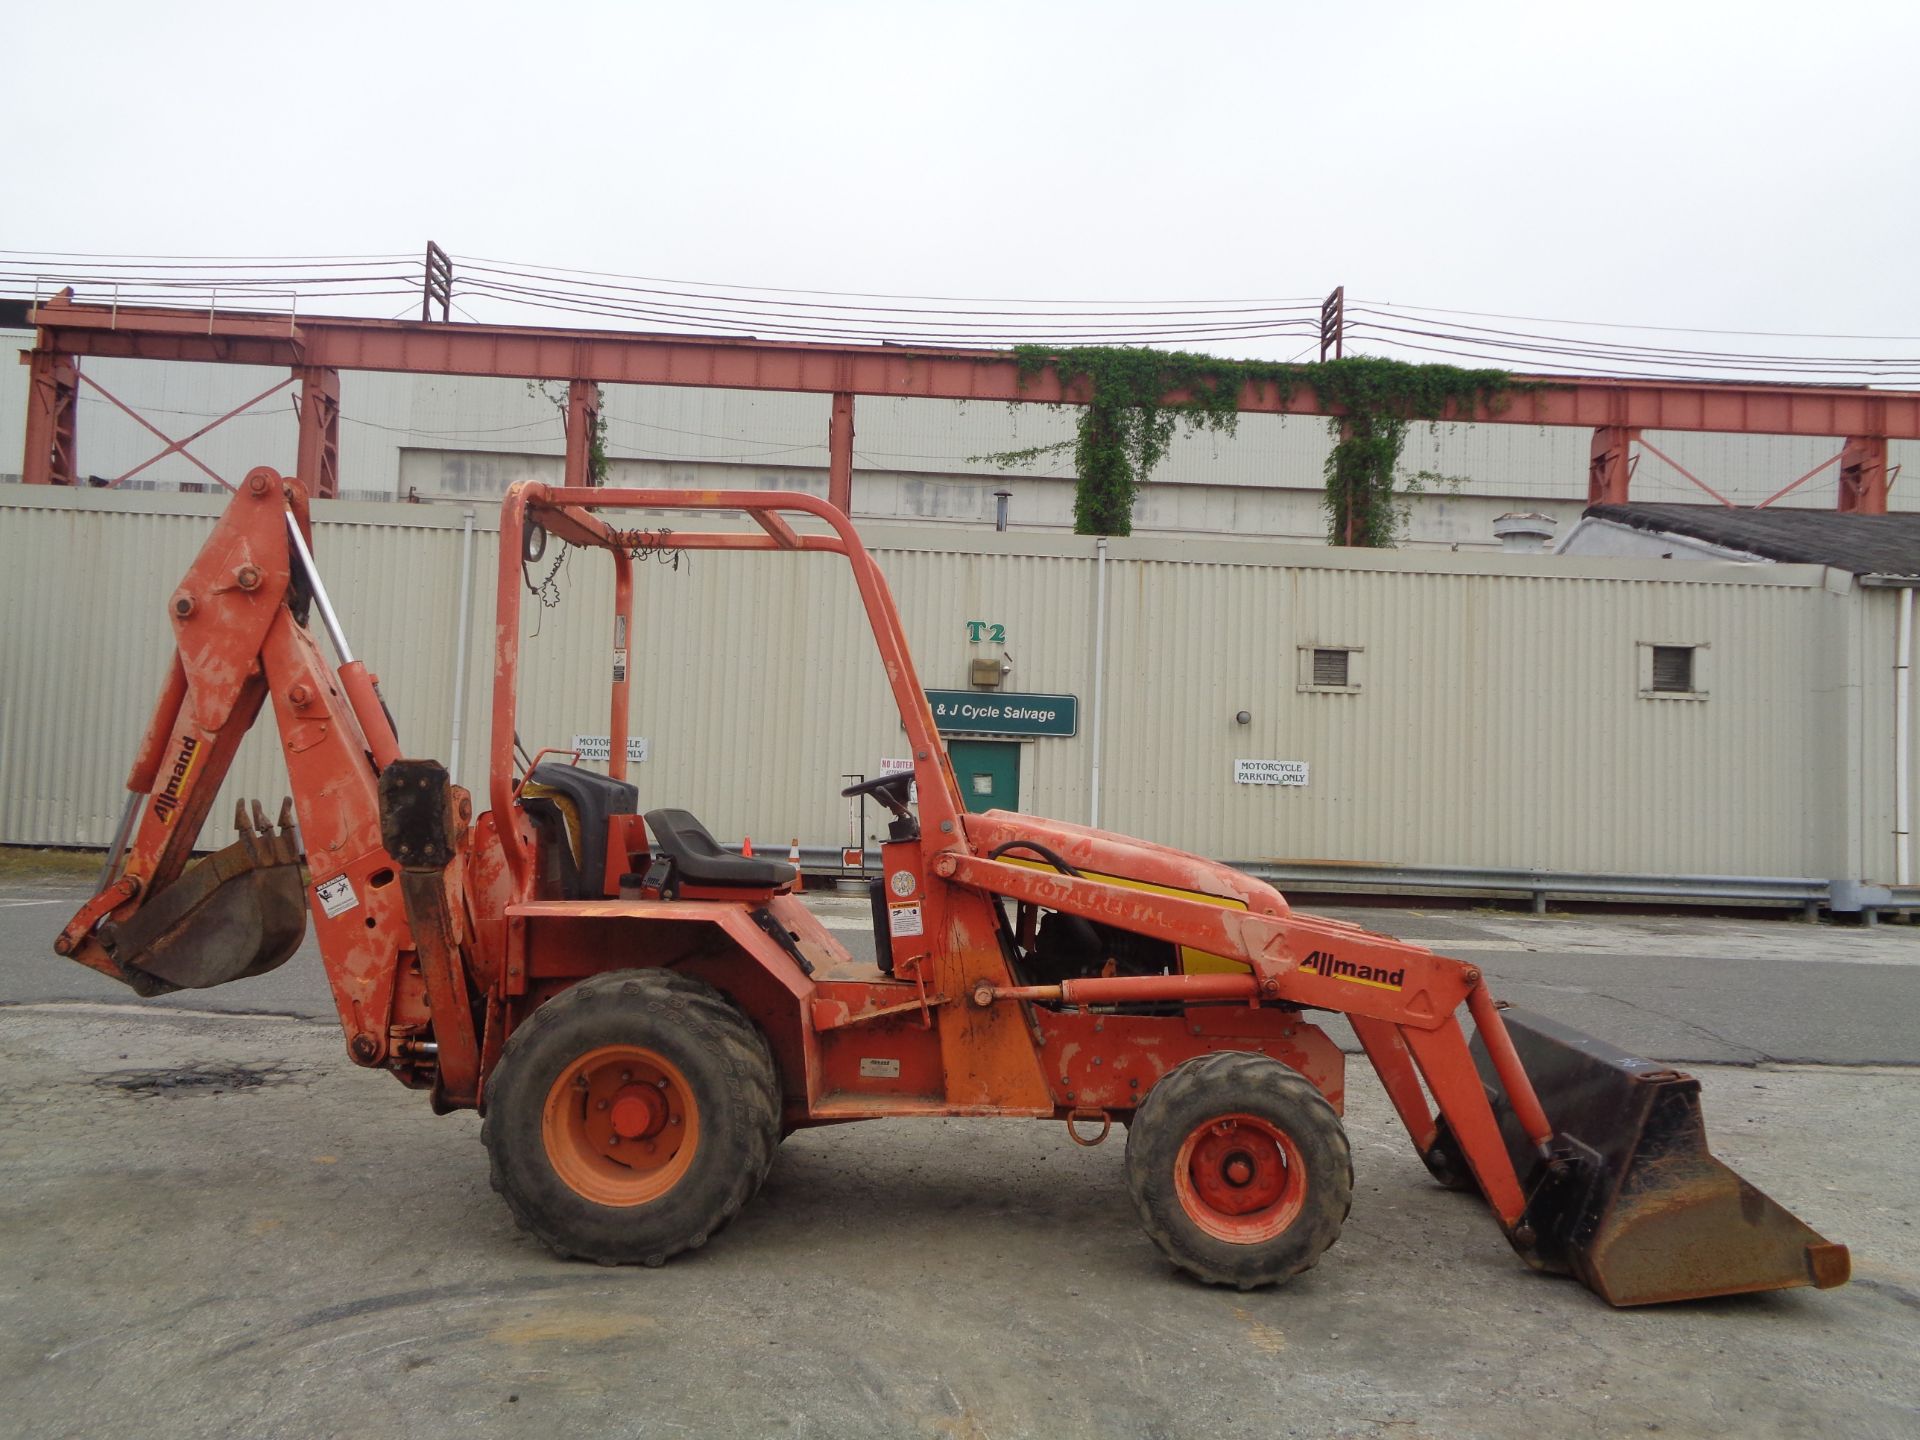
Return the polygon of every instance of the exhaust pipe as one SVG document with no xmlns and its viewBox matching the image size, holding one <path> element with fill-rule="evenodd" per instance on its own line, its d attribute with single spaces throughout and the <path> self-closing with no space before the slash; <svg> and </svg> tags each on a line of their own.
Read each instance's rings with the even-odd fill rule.
<svg viewBox="0 0 1920 1440">
<path fill-rule="evenodd" d="M 1471 1049 L 1528 1202 L 1509 1238 L 1532 1268 L 1571 1275 L 1611 1304 L 1624 1307 L 1803 1286 L 1833 1288 L 1849 1280 L 1848 1247 L 1828 1241 L 1713 1156 L 1707 1146 L 1698 1079 L 1625 1052 L 1537 1014 L 1509 1007 L 1500 1015 L 1554 1130 L 1544 1157 L 1509 1102 L 1483 1038 L 1477 1034 Z"/>
</svg>

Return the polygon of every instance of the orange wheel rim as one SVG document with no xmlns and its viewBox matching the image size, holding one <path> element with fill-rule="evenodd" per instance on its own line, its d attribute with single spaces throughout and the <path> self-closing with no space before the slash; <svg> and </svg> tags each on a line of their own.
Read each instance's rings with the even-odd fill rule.
<svg viewBox="0 0 1920 1440">
<path fill-rule="evenodd" d="M 1208 1235 L 1231 1243 L 1256 1244 L 1276 1238 L 1298 1219 L 1307 1195 L 1306 1169 L 1296 1144 L 1282 1129 L 1259 1117 L 1241 1113 L 1214 1118 L 1192 1129 L 1176 1157 L 1174 1178 L 1177 1197 L 1186 1215 Z"/>
<path fill-rule="evenodd" d="M 589 1201 L 613 1208 L 649 1204 L 669 1192 L 685 1175 L 700 1144 L 699 1111 L 685 1077 L 678 1067 L 654 1050 L 630 1045 L 608 1045 L 581 1054 L 562 1071 L 549 1090 L 542 1116 L 542 1136 L 549 1161 L 560 1180 Z"/>
</svg>

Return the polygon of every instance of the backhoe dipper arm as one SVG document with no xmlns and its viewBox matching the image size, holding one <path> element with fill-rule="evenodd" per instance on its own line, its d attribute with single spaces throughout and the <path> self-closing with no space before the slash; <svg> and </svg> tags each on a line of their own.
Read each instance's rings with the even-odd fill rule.
<svg viewBox="0 0 1920 1440">
<path fill-rule="evenodd" d="M 330 666 L 302 622 L 309 602 L 322 598 L 305 551 L 309 524 L 306 494 L 298 484 L 264 467 L 249 473 L 167 604 L 176 651 L 128 780 L 129 812 L 141 812 L 123 856 L 55 941 L 56 951 L 147 994 L 222 983 L 271 968 L 292 954 L 304 932 L 307 903 L 287 814 L 274 836 L 257 801 L 238 843 L 186 868 L 208 813 L 245 734 L 271 698 L 313 886 L 315 924 L 353 1059 L 375 1065 L 387 1055 L 399 953 L 412 947 L 393 867 L 380 843 L 376 756 L 398 751 L 372 679 L 356 661 Z"/>
</svg>

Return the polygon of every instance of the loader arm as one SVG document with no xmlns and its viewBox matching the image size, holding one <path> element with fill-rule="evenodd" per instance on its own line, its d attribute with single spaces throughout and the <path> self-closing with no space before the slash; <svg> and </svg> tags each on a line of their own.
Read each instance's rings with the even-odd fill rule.
<svg viewBox="0 0 1920 1440">
<path fill-rule="evenodd" d="M 1805 1285 L 1829 1289 L 1851 1274 L 1847 1247 L 1831 1243 L 1714 1158 L 1707 1148 L 1697 1080 L 1521 1011 L 1509 1020 L 1478 966 L 1331 919 L 1294 912 L 1273 888 L 1216 862 L 1090 828 L 997 811 L 967 816 L 967 839 L 984 855 L 940 854 L 933 871 L 956 884 L 1167 941 L 1227 963 L 1225 971 L 1067 980 L 1055 985 L 980 986 L 970 998 L 975 1005 L 1050 1003 L 1088 1006 L 1233 1000 L 1332 1011 L 1346 1016 L 1423 1161 L 1438 1179 L 1479 1189 L 1514 1247 L 1533 1269 L 1571 1274 L 1614 1305 L 1632 1305 Z M 1013 847 L 1037 847 L 1073 871 L 989 859 Z M 1474 1025 L 1471 1047 L 1460 1018 L 1463 1007 Z"/>
</svg>

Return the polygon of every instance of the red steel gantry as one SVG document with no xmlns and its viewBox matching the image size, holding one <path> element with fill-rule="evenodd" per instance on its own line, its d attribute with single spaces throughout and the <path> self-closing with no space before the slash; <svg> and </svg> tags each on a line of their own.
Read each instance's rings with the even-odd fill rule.
<svg viewBox="0 0 1920 1440">
<path fill-rule="evenodd" d="M 318 498 L 338 494 L 339 371 L 357 370 L 565 381 L 569 386 L 565 484 L 588 485 L 588 452 L 601 385 L 622 383 L 830 394 L 828 501 L 844 512 L 851 508 L 854 395 L 923 399 L 1086 403 L 1084 386 L 1063 387 L 1052 371 L 1023 381 L 1010 351 L 748 340 L 617 331 L 75 304 L 65 293 L 30 310 L 37 345 L 21 357 L 32 370 L 23 479 L 28 483 L 76 484 L 75 412 L 82 356 L 240 364 L 287 368 L 300 386 L 298 476 Z M 1763 504 L 1839 463 L 1839 510 L 1877 514 L 1887 511 L 1888 441 L 1920 439 L 1920 392 L 1802 384 L 1519 376 L 1535 386 L 1445 416 L 1459 421 L 1581 427 L 1593 430 L 1588 503 L 1628 500 L 1634 444 L 1651 451 L 1716 499 L 1730 503 L 1640 437 L 1647 430 L 1835 437 L 1843 450 Z M 1284 397 L 1269 385 L 1250 384 L 1240 399 L 1243 413 L 1336 414 L 1305 386 Z M 162 435 L 170 453 L 187 444 Z"/>
</svg>

